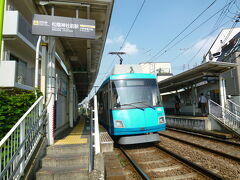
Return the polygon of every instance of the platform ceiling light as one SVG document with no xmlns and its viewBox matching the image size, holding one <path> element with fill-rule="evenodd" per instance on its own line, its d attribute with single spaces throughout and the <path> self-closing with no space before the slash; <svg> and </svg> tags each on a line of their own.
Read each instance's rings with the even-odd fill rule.
<svg viewBox="0 0 240 180">
<path fill-rule="evenodd" d="M 50 3 L 47 1 L 40 1 L 39 4 L 43 6 L 47 5 L 48 4 Z"/>
</svg>

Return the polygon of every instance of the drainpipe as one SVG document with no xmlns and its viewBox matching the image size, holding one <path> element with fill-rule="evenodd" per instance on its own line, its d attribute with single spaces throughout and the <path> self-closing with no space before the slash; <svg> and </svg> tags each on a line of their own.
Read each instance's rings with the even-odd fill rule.
<svg viewBox="0 0 240 180">
<path fill-rule="evenodd" d="M 39 67 L 38 69 L 39 65 L 39 52 L 41 40 L 41 36 L 40 35 L 37 42 L 36 51 L 35 66 L 35 88 L 38 88 L 38 71 Z"/>
<path fill-rule="evenodd" d="M 0 0 L 0 56 L 1 58 L 2 48 L 2 40 L 3 28 L 4 14 L 5 10 L 4 9 L 5 4 L 5 0 Z"/>
</svg>

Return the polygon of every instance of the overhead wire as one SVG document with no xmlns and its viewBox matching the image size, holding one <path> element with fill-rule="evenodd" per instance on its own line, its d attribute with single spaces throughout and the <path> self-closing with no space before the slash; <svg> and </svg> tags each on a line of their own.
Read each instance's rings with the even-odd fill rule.
<svg viewBox="0 0 240 180">
<path fill-rule="evenodd" d="M 240 10 L 240 7 L 237 5 L 236 0 L 234 3 L 238 10 Z"/>
<path fill-rule="evenodd" d="M 134 26 L 143 8 L 145 4 L 146 0 L 143 0 L 143 1 L 137 13 L 137 14 L 134 19 L 124 39 L 119 49 L 120 50 L 122 49 L 125 44 L 126 41 Z M 107 69 L 110 70 L 111 70 L 111 68 L 116 59 L 116 56 L 115 56 L 110 65 L 110 67 L 109 65 Z M 105 76 L 101 79 L 101 82 L 109 75 L 110 71 L 107 71 Z"/>
<path fill-rule="evenodd" d="M 191 47 L 190 45 L 190 48 L 188 48 L 182 52 L 171 61 L 172 63 L 174 61 L 181 56 L 194 47 L 194 43 Z M 210 32 L 210 33 L 200 39 L 206 39 L 204 38 L 208 37 L 219 29 L 221 27 L 217 27 Z M 206 44 L 209 40 L 209 37 L 200 48 L 200 49 L 194 56 L 195 58 L 198 54 Z M 227 21 L 222 24 L 220 25 L 222 26 L 228 23 L 229 22 L 231 21 Z M 193 56 L 188 62 L 187 64 L 190 63 L 193 58 Z"/>
<path fill-rule="evenodd" d="M 190 23 L 176 36 L 160 50 L 152 57 L 147 61 L 150 61 L 155 57 L 157 56 L 173 42 L 182 34 L 198 19 L 216 2 L 216 0 L 214 0 L 211 4 L 198 15 L 194 20 Z"/>
<path fill-rule="evenodd" d="M 230 7 L 230 3 L 226 8 L 222 10 L 222 12 L 216 22 L 212 29 L 212 30 L 207 36 L 211 36 L 215 31 L 219 29 L 221 21 L 225 18 L 221 18 L 224 16 L 227 16 L 227 14 L 225 14 L 227 10 L 228 12 L 231 10 L 228 10 L 232 7 L 233 3 Z M 193 59 L 194 61 L 194 59 L 201 51 L 206 45 L 210 39 L 210 37 L 203 43 L 203 44 L 199 49 L 194 55 L 187 63 L 188 64 L 192 62 Z M 226 21 L 228 22 L 223 23 L 221 26 L 225 25 L 227 23 L 231 21 Z M 230 17 L 230 19 L 235 19 L 232 17 Z M 229 0 L 227 0 L 226 5 L 228 1 Z M 232 27 L 233 29 L 233 26 Z"/>
<path fill-rule="evenodd" d="M 237 22 L 234 22 L 231 28 L 230 28 L 228 33 L 223 41 L 222 45 L 223 44 L 225 44 L 228 39 L 233 31 L 233 30 L 236 26 Z"/>
<path fill-rule="evenodd" d="M 224 7 L 222 8 L 215 13 L 199 25 L 196 27 L 182 38 L 175 43 L 170 47 L 162 53 L 156 57 L 158 58 L 167 52 L 174 47 L 179 43 L 182 41 L 198 29 L 204 24 L 214 17 L 215 16 L 224 8 L 226 7 Z M 230 2 L 231 4 L 233 0 Z"/>
</svg>

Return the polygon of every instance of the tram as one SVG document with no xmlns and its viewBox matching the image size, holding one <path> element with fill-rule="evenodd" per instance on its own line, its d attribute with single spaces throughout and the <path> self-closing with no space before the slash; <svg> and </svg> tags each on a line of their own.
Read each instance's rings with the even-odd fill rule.
<svg viewBox="0 0 240 180">
<path fill-rule="evenodd" d="M 160 141 L 160 136 L 156 133 L 159 131 L 164 131 L 166 128 L 166 122 L 165 117 L 164 108 L 161 101 L 159 90 L 156 79 L 156 76 L 152 74 L 136 73 L 123 73 L 119 74 L 114 74 L 109 76 L 103 83 L 99 89 L 97 93 L 99 122 L 105 127 L 110 135 L 120 144 L 132 144 L 152 142 L 156 142 Z"/>
</svg>

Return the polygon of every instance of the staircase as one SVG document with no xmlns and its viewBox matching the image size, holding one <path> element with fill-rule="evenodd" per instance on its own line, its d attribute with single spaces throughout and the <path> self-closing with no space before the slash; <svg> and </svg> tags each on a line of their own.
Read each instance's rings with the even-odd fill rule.
<svg viewBox="0 0 240 180">
<path fill-rule="evenodd" d="M 42 160 L 42 167 L 36 174 L 36 180 L 83 180 L 88 179 L 88 160 L 89 148 L 87 144 L 68 144 L 64 145 L 58 145 L 48 146 L 46 155 Z"/>
<path fill-rule="evenodd" d="M 215 102 L 211 100 L 208 101 L 209 107 L 209 117 L 214 119 L 221 123 L 224 126 L 229 130 L 235 134 L 236 136 L 240 137 L 240 118 L 239 114 L 235 111 L 232 111 L 236 108 L 231 108 L 233 107 L 228 105 L 225 107 L 223 107 Z"/>
</svg>

